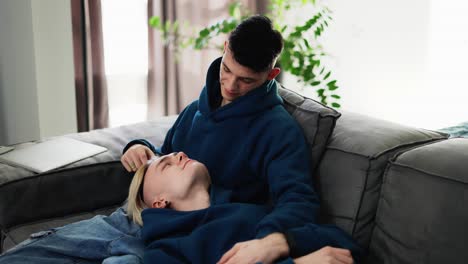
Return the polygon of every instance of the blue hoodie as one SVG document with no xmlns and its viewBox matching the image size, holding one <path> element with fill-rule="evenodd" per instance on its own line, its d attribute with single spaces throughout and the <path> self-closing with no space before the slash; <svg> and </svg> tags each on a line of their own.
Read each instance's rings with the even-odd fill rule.
<svg viewBox="0 0 468 264">
<path fill-rule="evenodd" d="M 255 236 L 255 227 L 269 211 L 266 206 L 253 205 L 249 204 L 232 203 L 228 204 L 211 206 L 206 209 L 185 212 L 168 209 L 147 209 L 143 211 L 142 218 L 144 223 L 141 233 L 142 238 L 145 244 L 144 263 L 191 263 L 196 264 L 215 263 L 220 260 L 222 256 L 238 242 L 250 240 Z M 361 256 L 361 251 L 347 234 L 334 226 L 321 226 L 309 224 L 296 230 L 298 233 L 296 242 L 299 256 L 313 252 L 327 245 L 337 247 L 348 248 L 352 253 L 356 264 Z M 275 263 L 294 263 L 291 257 L 280 259 Z"/>
<path fill-rule="evenodd" d="M 224 204 L 226 205 L 211 206 L 206 209 L 191 211 L 177 211 L 169 209 L 147 209 L 142 212 L 142 217 L 144 224 L 141 231 L 141 235 L 145 244 L 144 261 L 145 264 L 156 263 L 198 263 L 202 264 L 209 263 L 215 263 L 221 259 L 222 255 L 230 249 L 235 243 L 252 239 L 255 234 L 254 230 L 257 223 L 264 217 L 268 210 L 263 206 L 244 204 Z"/>
<path fill-rule="evenodd" d="M 241 97 L 226 105 L 219 107 L 222 99 L 220 90 L 219 73 L 221 58 L 217 58 L 211 65 L 208 71 L 205 85 L 198 100 L 193 102 L 183 110 L 173 126 L 169 131 L 161 148 L 157 149 L 146 140 L 135 140 L 129 143 L 124 150 L 135 144 L 144 144 L 151 148 L 154 153 L 162 154 L 183 151 L 191 158 L 206 164 L 211 176 L 212 186 L 210 195 L 212 205 L 231 203 L 269 204 L 271 212 L 257 224 L 255 238 L 262 238 L 274 232 L 286 233 L 289 229 L 315 222 L 319 205 L 318 198 L 311 185 L 311 171 L 309 165 L 308 147 L 301 129 L 297 123 L 283 107 L 281 98 L 278 94 L 276 80 L 268 81 Z"/>
</svg>

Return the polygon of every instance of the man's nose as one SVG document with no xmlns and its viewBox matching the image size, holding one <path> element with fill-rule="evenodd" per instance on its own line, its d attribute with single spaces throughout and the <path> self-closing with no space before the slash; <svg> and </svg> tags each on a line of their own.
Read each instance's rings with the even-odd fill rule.
<svg viewBox="0 0 468 264">
<path fill-rule="evenodd" d="M 187 158 L 187 155 L 183 152 L 179 152 L 176 154 L 177 162 L 179 163 Z"/>
<path fill-rule="evenodd" d="M 235 78 L 228 78 L 225 82 L 226 89 L 227 89 L 231 91 L 236 91 L 237 89 L 237 82 Z"/>
</svg>

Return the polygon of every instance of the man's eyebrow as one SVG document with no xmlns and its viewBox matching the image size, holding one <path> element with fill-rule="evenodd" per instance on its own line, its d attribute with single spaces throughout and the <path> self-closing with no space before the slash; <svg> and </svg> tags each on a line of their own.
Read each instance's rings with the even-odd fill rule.
<svg viewBox="0 0 468 264">
<path fill-rule="evenodd" d="M 158 164 L 156 164 L 155 170 L 157 170 L 160 165 L 169 157 L 167 156 L 163 156 L 165 157 L 160 158 L 158 162 Z"/>
<path fill-rule="evenodd" d="M 223 62 L 225 61 L 222 61 L 223 66 L 226 68 L 230 71 L 229 67 Z"/>
<path fill-rule="evenodd" d="M 160 165 L 167 159 L 171 156 L 174 156 L 178 153 L 174 152 L 173 153 L 166 155 L 162 157 L 158 160 L 158 164 L 155 165 L 155 170 L 157 170 Z"/>
<path fill-rule="evenodd" d="M 242 79 L 248 81 L 253 81 L 251 82 L 256 81 L 256 79 L 249 77 L 239 77 Z"/>
<path fill-rule="evenodd" d="M 251 77 L 239 76 L 240 80 L 241 79 L 252 81 L 256 81 L 256 79 Z M 223 66 L 227 68 L 228 71 L 230 71 L 229 67 L 223 62 L 222 61 Z"/>
</svg>

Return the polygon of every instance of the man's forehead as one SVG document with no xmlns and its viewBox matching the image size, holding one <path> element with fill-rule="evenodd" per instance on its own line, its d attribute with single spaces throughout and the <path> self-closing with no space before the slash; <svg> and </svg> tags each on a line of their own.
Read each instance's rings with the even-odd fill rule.
<svg viewBox="0 0 468 264">
<path fill-rule="evenodd" d="M 242 65 L 238 62 L 235 59 L 232 54 L 232 52 L 228 55 L 226 51 L 223 55 L 221 63 L 231 71 L 235 71 L 239 74 L 243 76 L 240 77 L 251 78 L 256 78 L 260 74 L 247 67 Z M 241 73 L 237 72 L 241 71 Z"/>
<path fill-rule="evenodd" d="M 175 155 L 176 154 L 174 151 L 173 153 L 161 156 L 154 156 L 150 159 L 147 161 L 148 165 L 155 164 L 152 166 L 157 166 L 166 160 L 171 156 Z"/>
<path fill-rule="evenodd" d="M 152 157 L 147 161 L 148 163 L 159 162 L 159 160 L 160 160 L 165 156 L 154 156 Z"/>
<path fill-rule="evenodd" d="M 147 162 L 148 166 L 152 166 L 156 169 L 158 166 L 160 164 L 169 157 L 166 155 L 164 156 L 155 156 L 148 160 Z"/>
</svg>

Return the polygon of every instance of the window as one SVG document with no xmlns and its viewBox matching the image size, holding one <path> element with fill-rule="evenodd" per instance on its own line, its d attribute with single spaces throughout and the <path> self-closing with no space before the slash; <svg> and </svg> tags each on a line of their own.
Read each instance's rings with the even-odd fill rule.
<svg viewBox="0 0 468 264">
<path fill-rule="evenodd" d="M 148 48 L 147 5 L 147 0 L 102 0 L 102 16 L 105 66 L 108 88 L 109 112 L 109 126 L 111 127 L 138 122 L 146 120 L 147 112 L 147 88 Z"/>
</svg>

